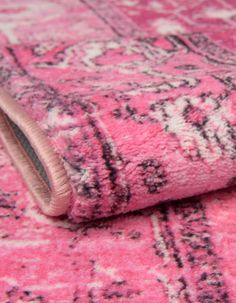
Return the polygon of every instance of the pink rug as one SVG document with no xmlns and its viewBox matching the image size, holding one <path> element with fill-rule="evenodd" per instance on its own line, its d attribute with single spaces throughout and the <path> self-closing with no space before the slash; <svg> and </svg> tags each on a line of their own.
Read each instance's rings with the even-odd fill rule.
<svg viewBox="0 0 236 303">
<path fill-rule="evenodd" d="M 1 196 L 0 201 L 0 302 L 68 302 L 96 303 L 111 302 L 212 303 L 235 302 L 235 234 L 236 227 L 234 211 L 236 194 L 232 188 L 200 196 L 200 194 L 234 185 L 236 172 L 236 107 L 236 38 L 236 5 L 231 1 L 161 1 L 124 0 L 120 1 L 76 0 L 34 1 L 25 0 L 18 2 L 0 1 L 0 84 L 11 94 L 13 102 L 0 93 L 4 100 L 0 105 L 9 118 L 1 113 L 1 137 L 5 146 L 9 148 L 9 136 L 5 126 L 10 124 L 15 136 L 27 150 L 34 164 L 30 166 L 18 149 L 7 149 L 23 177 L 13 167 L 5 151 L 1 150 L 0 159 Z M 16 124 L 27 135 L 39 157 L 34 154 Z M 54 219 L 43 215 L 63 215 Z M 46 145 L 53 145 L 53 153 Z M 88 219 L 90 223 L 77 224 Z"/>
</svg>

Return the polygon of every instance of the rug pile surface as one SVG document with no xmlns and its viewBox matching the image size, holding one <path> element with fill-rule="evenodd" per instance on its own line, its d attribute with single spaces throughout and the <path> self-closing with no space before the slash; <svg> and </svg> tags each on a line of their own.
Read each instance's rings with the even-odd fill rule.
<svg viewBox="0 0 236 303">
<path fill-rule="evenodd" d="M 133 0 L 111 1 L 81 0 L 27 1 L 14 2 L 2 0 L 0 6 L 0 82 L 41 126 L 62 158 L 71 181 L 75 198 L 67 215 L 52 219 L 41 212 L 4 149 L 0 149 L 0 303 L 30 302 L 91 303 L 115 302 L 206 303 L 228 303 L 236 301 L 236 252 L 235 220 L 236 130 L 236 7 L 234 1 L 169 1 Z"/>
</svg>

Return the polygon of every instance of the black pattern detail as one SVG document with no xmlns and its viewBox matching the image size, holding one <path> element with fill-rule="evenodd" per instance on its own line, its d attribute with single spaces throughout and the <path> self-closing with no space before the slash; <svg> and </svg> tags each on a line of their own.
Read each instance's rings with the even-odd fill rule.
<svg viewBox="0 0 236 303">
<path fill-rule="evenodd" d="M 11 70 L 7 68 L 3 67 L 0 67 L 0 84 L 2 85 L 7 81 L 10 79 L 11 75 Z"/>
<path fill-rule="evenodd" d="M 129 203 L 131 196 L 130 186 L 128 184 L 120 185 L 118 178 L 119 174 L 118 170 L 116 166 L 116 160 L 121 156 L 117 155 L 113 155 L 111 142 L 108 142 L 106 138 L 98 127 L 94 119 L 89 118 L 88 121 L 90 126 L 93 128 L 95 136 L 99 142 L 101 146 L 102 152 L 102 158 L 104 161 L 105 166 L 108 173 L 108 177 L 110 182 L 111 190 L 111 194 L 113 198 L 113 202 L 111 208 L 111 214 L 115 213 L 118 209 L 124 207 Z"/>
<path fill-rule="evenodd" d="M 148 188 L 148 192 L 152 194 L 155 193 L 159 193 L 161 188 L 167 184 L 167 181 L 166 174 L 162 166 L 157 160 L 153 159 L 146 159 L 148 160 L 144 160 L 141 164 L 138 165 L 140 166 L 142 170 L 141 174 L 143 178 L 143 182 L 146 187 Z"/>
<path fill-rule="evenodd" d="M 15 301 L 14 302 L 18 301 L 24 302 L 30 302 L 41 303 L 46 302 L 44 296 L 33 293 L 33 292 L 26 289 L 27 290 L 22 290 L 17 286 L 12 286 L 10 289 L 5 292 L 6 296 L 9 300 L 5 302 L 9 302 L 8 303 Z M 19 301 L 18 300 L 19 298 Z"/>
<path fill-rule="evenodd" d="M 103 296 L 105 300 L 114 299 L 129 299 L 134 298 L 141 295 L 141 291 L 140 290 L 132 289 L 127 285 L 128 283 L 124 280 L 121 280 L 117 281 L 113 281 L 108 287 L 104 289 Z"/>
<path fill-rule="evenodd" d="M 233 66 L 231 65 L 236 65 L 236 59 L 235 52 L 233 52 L 227 49 L 222 47 L 214 42 L 206 36 L 199 32 L 195 32 L 188 34 L 184 35 L 184 39 L 185 37 L 189 43 L 186 44 L 189 44 L 195 48 L 191 50 L 203 56 L 209 61 L 217 64 L 228 65 Z"/>
<path fill-rule="evenodd" d="M 227 288 L 224 281 L 223 273 L 220 269 L 218 264 L 219 258 L 215 252 L 213 243 L 210 235 L 208 221 L 203 203 L 196 198 L 182 200 L 184 201 L 175 205 L 174 204 L 175 220 L 177 219 L 181 222 L 180 235 L 180 240 L 186 252 L 186 259 L 188 263 L 193 270 L 196 268 L 201 269 L 194 277 L 195 278 L 197 294 L 197 302 L 202 303 L 211 302 L 226 303 L 230 302 L 228 297 Z M 187 266 L 186 262 L 183 266 Z"/>
</svg>

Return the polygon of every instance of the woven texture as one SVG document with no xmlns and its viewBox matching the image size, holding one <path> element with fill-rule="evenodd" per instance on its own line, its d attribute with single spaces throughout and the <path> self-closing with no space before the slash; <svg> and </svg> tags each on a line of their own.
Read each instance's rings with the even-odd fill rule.
<svg viewBox="0 0 236 303">
<path fill-rule="evenodd" d="M 187 197 L 225 187 L 229 184 L 236 173 L 235 104 L 235 28 L 232 24 L 233 17 L 223 5 L 216 8 L 209 3 L 195 6 L 188 3 L 182 4 L 180 13 L 179 8 L 164 2 L 159 10 L 151 1 L 147 7 L 141 1 L 134 6 L 107 1 L 72 1 L 44 2 L 38 11 L 30 0 L 12 6 L 6 2 L 10 14 L 5 14 L 2 20 L 8 24 L 7 29 L 2 22 L 2 52 L 1 63 L 3 84 L 46 133 L 53 147 L 64 162 L 73 190 L 73 195 L 69 216 L 79 222 L 144 208 L 161 202 Z M 223 34 L 231 32 L 231 40 Z"/>
<path fill-rule="evenodd" d="M 204 193 L 234 185 L 236 172 L 236 54 L 236 6 L 234 1 L 167 1 L 135 0 L 111 1 L 99 0 L 9 1 L 1 0 L 0 8 L 0 83 L 39 125 L 64 163 L 73 191 L 73 196 L 67 218 L 49 219 L 42 214 L 3 150 L 0 153 L 1 188 L 0 199 L 0 302 L 47 302 L 117 303 L 121 302 L 176 303 L 232 303 L 236 301 L 235 229 L 235 192 L 231 189 L 199 196 Z M 135 211 L 136 212 L 79 225 L 75 223 Z"/>
<path fill-rule="evenodd" d="M 0 202 L 0 256 L 1 260 L 0 273 L 0 302 L 65 303 L 79 302 L 86 303 L 132 303 L 142 303 L 146 301 L 150 303 L 233 303 L 236 299 L 236 267 L 235 263 L 236 239 L 235 204 L 236 192 L 227 191 L 181 201 L 168 203 L 143 211 L 82 225 L 74 224 L 66 219 L 53 220 L 40 213 L 16 171 L 11 165 L 5 154 L 1 150 L 0 155 L 1 191 Z"/>
</svg>

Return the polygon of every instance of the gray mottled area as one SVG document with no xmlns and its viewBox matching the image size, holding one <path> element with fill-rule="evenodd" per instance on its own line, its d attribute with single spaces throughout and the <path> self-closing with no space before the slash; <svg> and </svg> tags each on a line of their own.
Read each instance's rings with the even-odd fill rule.
<svg viewBox="0 0 236 303">
<path fill-rule="evenodd" d="M 44 181 L 48 186 L 50 189 L 50 183 L 46 172 L 43 166 L 36 153 L 27 137 L 25 135 L 17 125 L 10 119 L 6 116 L 7 119 L 9 124 L 14 132 L 19 142 L 22 146 L 27 154 L 30 160 Z"/>
</svg>

